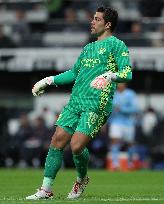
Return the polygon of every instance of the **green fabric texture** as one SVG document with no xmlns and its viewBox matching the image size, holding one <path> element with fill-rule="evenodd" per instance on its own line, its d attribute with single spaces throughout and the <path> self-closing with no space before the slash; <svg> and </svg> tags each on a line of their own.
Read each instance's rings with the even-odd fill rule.
<svg viewBox="0 0 164 204">
<path fill-rule="evenodd" d="M 50 146 L 48 153 L 45 164 L 44 175 L 44 177 L 50 177 L 51 179 L 55 179 L 57 173 L 61 166 L 63 158 L 63 150 L 51 147 Z"/>
<path fill-rule="evenodd" d="M 73 87 L 72 92 L 69 103 L 77 107 L 81 107 L 82 110 L 91 110 L 95 112 L 111 112 L 112 108 L 112 102 L 114 93 L 116 89 L 117 82 L 126 82 L 132 79 L 132 72 L 130 60 L 129 53 L 128 49 L 124 42 L 113 36 L 111 36 L 102 40 L 96 41 L 92 43 L 87 44 L 83 49 L 75 64 L 74 64 L 70 70 L 54 77 L 54 81 L 57 85 L 62 84 L 66 84 L 74 82 L 74 86 Z M 109 71 L 116 73 L 117 78 L 108 86 L 102 90 L 98 90 L 90 86 L 90 83 L 98 76 Z"/>
<path fill-rule="evenodd" d="M 127 82 L 131 80 L 132 78 L 132 73 L 127 65 L 127 68 L 122 72 L 120 72 L 116 73 L 117 79 L 114 81 L 119 83 L 123 82 Z M 125 78 L 124 76 L 125 74 Z"/>
<path fill-rule="evenodd" d="M 76 77 L 73 71 L 72 70 L 68 70 L 70 71 L 67 71 L 58 75 L 54 76 L 54 82 L 56 85 L 60 85 L 67 84 L 71 83 L 75 81 Z"/>
<path fill-rule="evenodd" d="M 83 153 L 81 153 L 77 155 L 78 154 L 73 154 L 73 158 L 74 162 L 77 172 L 78 177 L 82 179 L 87 175 L 87 171 L 89 158 L 89 153 L 87 148 L 86 148 L 81 152 Z"/>
</svg>

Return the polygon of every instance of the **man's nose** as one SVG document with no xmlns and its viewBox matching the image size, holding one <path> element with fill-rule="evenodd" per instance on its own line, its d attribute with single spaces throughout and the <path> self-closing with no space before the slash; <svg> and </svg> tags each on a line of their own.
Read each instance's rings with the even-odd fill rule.
<svg viewBox="0 0 164 204">
<path fill-rule="evenodd" d="M 91 25 L 94 25 L 95 21 L 93 19 L 91 22 Z"/>
</svg>

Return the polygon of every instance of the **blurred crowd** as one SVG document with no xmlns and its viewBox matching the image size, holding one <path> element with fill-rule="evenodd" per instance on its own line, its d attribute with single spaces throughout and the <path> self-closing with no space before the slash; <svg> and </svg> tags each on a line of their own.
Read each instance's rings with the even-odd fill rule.
<svg viewBox="0 0 164 204">
<path fill-rule="evenodd" d="M 114 97 L 113 106 L 113 111 L 107 122 L 103 127 L 96 137 L 92 140 L 88 146 L 90 153 L 90 168 L 105 168 L 112 171 L 123 170 L 131 170 L 152 168 L 153 169 L 164 169 L 164 136 L 163 138 L 164 130 L 164 118 L 151 107 L 149 107 L 143 112 L 139 109 L 139 105 L 136 94 L 133 90 L 128 88 L 127 85 L 122 83 L 118 85 L 118 87 Z M 15 111 L 15 117 L 9 116 L 5 110 L 6 109 L 1 109 L 0 125 L 1 134 L 0 141 L 1 145 L 0 156 L 0 166 L 11 167 L 21 167 L 19 168 L 33 167 L 37 168 L 43 166 L 52 135 L 55 129 L 55 122 L 58 117 L 58 113 L 56 113 L 47 106 L 40 110 L 24 111 Z M 69 144 L 65 149 L 63 167 L 68 168 L 73 167 L 72 153 Z"/>
<path fill-rule="evenodd" d="M 75 39 L 79 37 L 79 42 L 81 37 L 81 45 L 83 45 L 90 41 L 90 32 L 89 23 L 95 10 L 100 3 L 99 1 L 85 0 L 80 1 L 72 0 L 50 0 L 44 1 L 39 0 L 37 1 L 0 1 L 0 48 L 27 47 L 45 47 L 62 45 L 65 46 L 80 46 Z M 127 43 L 128 46 L 150 46 L 159 47 L 164 46 L 164 25 L 163 27 L 164 19 L 164 0 L 158 0 L 155 1 L 151 0 L 139 0 L 135 1 L 125 0 L 102 0 L 101 3 L 107 6 L 112 6 L 118 10 L 120 18 L 118 26 L 117 25 L 116 35 Z M 68 33 L 69 37 L 68 42 L 62 38 L 61 33 Z M 65 44 L 61 43 L 65 41 Z"/>
</svg>

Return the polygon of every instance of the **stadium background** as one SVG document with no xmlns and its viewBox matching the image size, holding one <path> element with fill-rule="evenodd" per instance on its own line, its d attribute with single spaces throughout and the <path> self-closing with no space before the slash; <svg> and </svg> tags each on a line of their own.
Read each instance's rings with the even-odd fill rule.
<svg viewBox="0 0 164 204">
<path fill-rule="evenodd" d="M 150 163 L 144 168 L 164 169 L 164 82 L 164 23 L 164 0 L 137 0 L 133 1 L 127 0 L 105 0 L 99 1 L 87 0 L 57 0 L 51 1 L 35 0 L 23 1 L 1 0 L 0 3 L 0 143 L 1 147 L 0 152 L 0 166 L 5 167 L 12 167 L 14 166 L 25 167 L 24 164 L 20 164 L 19 148 L 22 141 L 19 134 L 20 116 L 28 114 L 31 124 L 36 117 L 41 115 L 43 109 L 48 108 L 54 113 L 54 119 L 68 100 L 70 91 L 72 86 L 51 87 L 47 89 L 47 93 L 42 97 L 34 98 L 31 93 L 31 89 L 34 83 L 40 79 L 50 75 L 55 75 L 70 68 L 75 61 L 83 46 L 87 43 L 92 41 L 89 31 L 89 21 L 93 12 L 97 6 L 102 4 L 114 7 L 118 10 L 120 18 L 115 35 L 124 40 L 130 50 L 133 67 L 133 79 L 128 86 L 137 92 L 140 110 L 138 117 L 137 129 L 136 133 L 137 143 L 144 148 L 143 154 L 146 154 L 146 160 Z M 142 119 L 150 106 L 153 110 L 157 117 L 157 122 L 148 135 L 144 135 L 142 129 Z M 92 152 L 92 156 L 91 167 L 98 168 L 105 168 L 105 163 L 101 163 L 97 164 L 96 151 L 101 152 L 104 160 L 107 154 L 106 145 L 103 150 L 96 150 Z M 70 152 L 68 146 L 64 165 L 71 168 L 72 164 L 68 162 L 70 158 Z M 34 160 L 32 164 L 27 165 L 42 166 L 44 162 L 38 163 Z M 107 129 L 102 133 L 107 141 Z M 41 159 L 45 158 L 46 146 Z M 54 131 L 52 127 L 50 131 Z"/>
</svg>

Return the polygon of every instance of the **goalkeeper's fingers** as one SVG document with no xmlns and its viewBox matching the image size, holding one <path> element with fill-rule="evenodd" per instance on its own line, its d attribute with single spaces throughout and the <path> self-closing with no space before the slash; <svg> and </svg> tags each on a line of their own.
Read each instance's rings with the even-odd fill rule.
<svg viewBox="0 0 164 204">
<path fill-rule="evenodd" d="M 44 89 L 42 87 L 42 90 L 38 83 L 36 83 L 32 89 L 32 92 L 33 96 L 38 96 L 44 93 Z"/>
<path fill-rule="evenodd" d="M 42 94 L 46 91 L 44 90 L 39 90 L 41 91 L 37 92 L 37 96 L 43 95 Z"/>
<path fill-rule="evenodd" d="M 47 77 L 37 82 L 34 86 L 32 90 L 33 95 L 36 96 L 40 95 L 44 93 L 44 88 L 45 90 L 46 86 L 54 84 L 53 78 L 55 77 L 51 76 L 49 77 Z"/>
<path fill-rule="evenodd" d="M 46 90 L 34 91 L 34 89 L 32 89 L 32 92 L 33 96 L 38 96 L 42 95 L 45 91 Z"/>
</svg>

